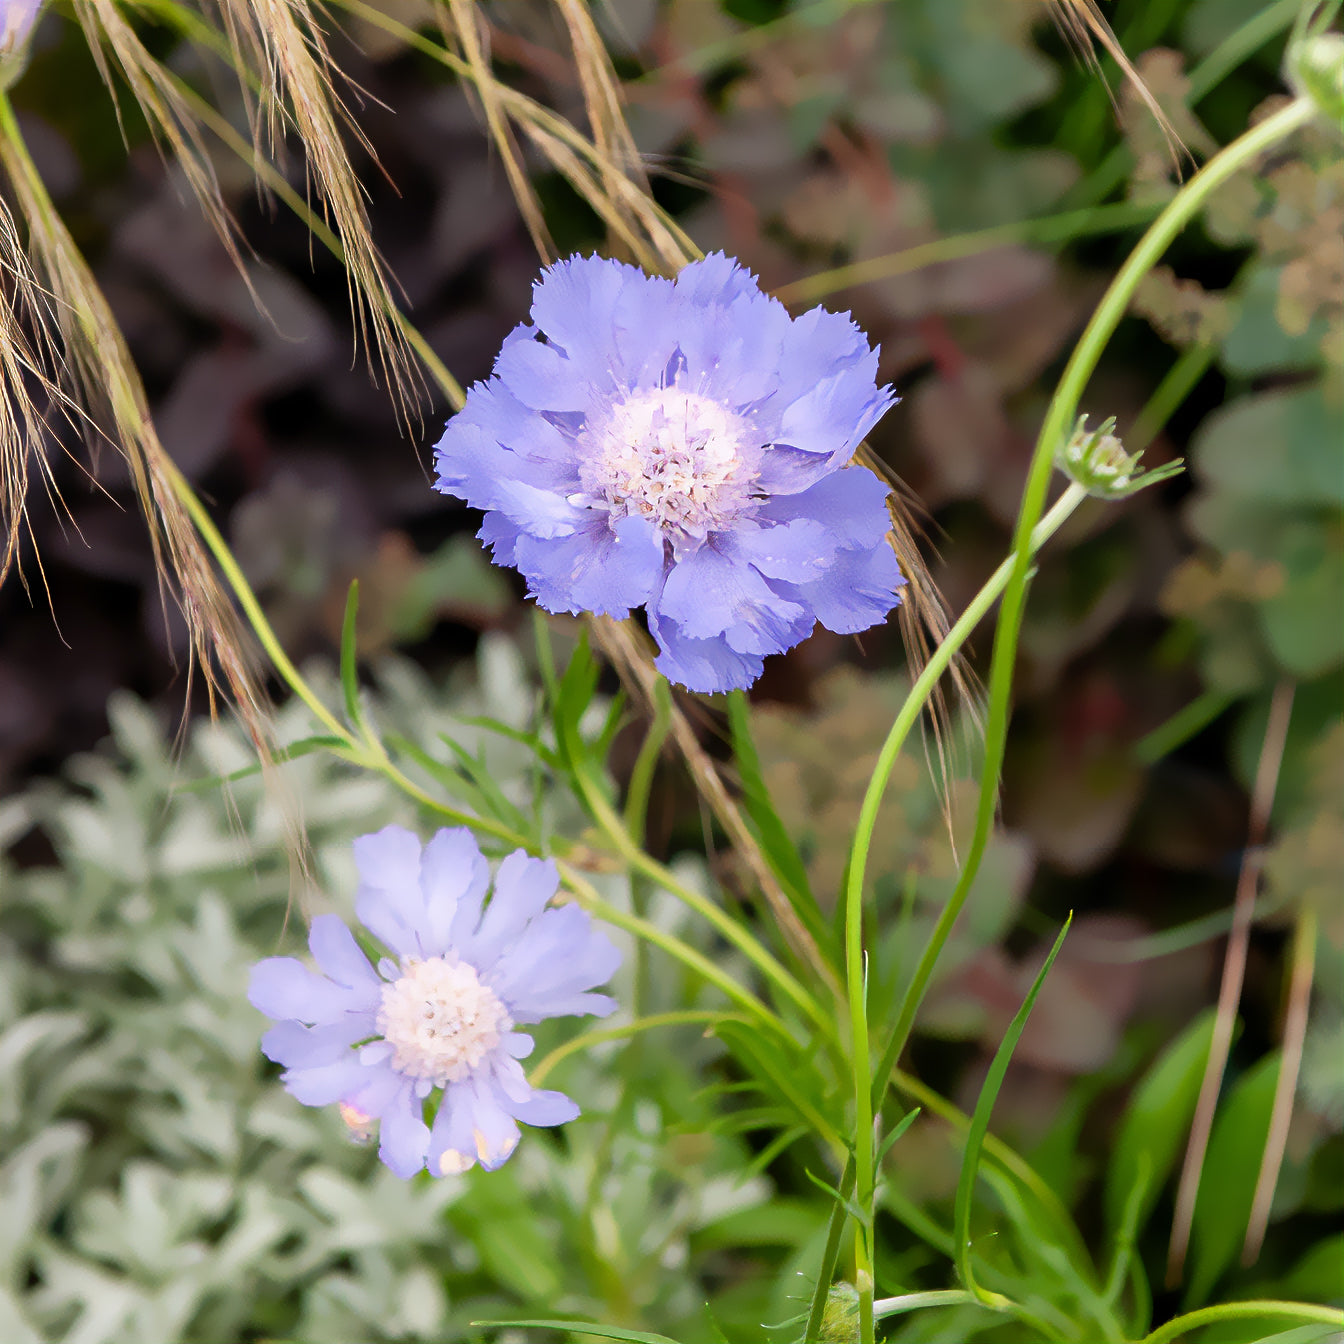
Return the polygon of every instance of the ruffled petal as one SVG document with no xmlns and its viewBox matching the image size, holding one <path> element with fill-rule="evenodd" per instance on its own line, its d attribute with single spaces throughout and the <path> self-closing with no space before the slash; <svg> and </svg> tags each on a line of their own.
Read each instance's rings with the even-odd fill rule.
<svg viewBox="0 0 1344 1344">
<path fill-rule="evenodd" d="M 721 637 L 732 651 L 749 657 L 781 652 L 806 637 L 814 624 L 810 611 L 782 594 L 741 554 L 737 536 L 719 538 L 679 561 L 671 570 L 657 602 L 658 620 L 674 622 L 680 634 L 691 640 L 710 640 Z"/>
<path fill-rule="evenodd" d="M 588 383 L 576 375 L 576 368 L 557 347 L 534 341 L 520 341 L 503 348 L 496 362 L 494 372 L 513 396 L 524 405 L 538 411 L 588 411 L 594 396 Z"/>
<path fill-rule="evenodd" d="M 891 610 L 901 600 L 897 589 L 905 583 L 895 556 L 886 543 L 879 547 L 866 550 L 843 550 L 837 553 L 834 562 L 821 579 L 795 589 L 782 585 L 816 613 L 817 619 L 827 628 L 839 634 L 858 633 L 884 621 Z"/>
<path fill-rule="evenodd" d="M 269 1059 L 288 1068 L 312 1068 L 341 1060 L 358 1041 L 366 1039 L 376 1033 L 372 1013 L 349 1014 L 347 1019 L 322 1027 L 308 1027 L 296 1021 L 283 1021 L 262 1036 L 261 1052 Z"/>
<path fill-rule="evenodd" d="M 886 506 L 891 488 L 873 472 L 865 467 L 853 466 L 829 474 L 799 493 L 773 497 L 761 505 L 757 519 L 785 524 L 804 519 L 818 522 L 832 542 L 831 550 L 841 547 L 883 547 L 892 522 Z"/>
<path fill-rule="evenodd" d="M 289 1068 L 280 1078 L 287 1091 L 302 1104 L 309 1106 L 324 1106 L 343 1100 L 358 1089 L 365 1081 L 368 1070 L 352 1056 L 348 1059 L 312 1067 Z"/>
<path fill-rule="evenodd" d="M 545 910 L 530 923 L 516 942 L 504 952 L 486 978 L 516 1022 L 529 1023 L 555 1016 L 607 1012 L 616 1006 L 606 995 L 582 994 L 607 981 L 620 963 L 620 953 L 603 932 L 593 927 L 590 919 L 578 906 L 571 905 Z"/>
<path fill-rule="evenodd" d="M 544 609 L 555 612 L 589 611 L 623 619 L 631 609 L 647 602 L 661 580 L 664 567 L 664 545 L 655 527 L 645 519 L 632 515 L 620 520 L 612 530 L 604 514 L 589 515 L 585 530 L 564 538 L 544 539 L 532 534 L 519 537 L 513 549 L 516 565 L 529 582 L 529 593 Z"/>
<path fill-rule="evenodd" d="M 444 1090 L 432 1127 L 428 1147 L 426 1164 L 431 1173 L 437 1175 L 459 1175 L 475 1165 L 477 1159 L 473 1133 L 471 1092 L 465 1083 L 450 1083 Z"/>
<path fill-rule="evenodd" d="M 747 688 L 759 678 L 763 669 L 763 657 L 755 655 L 743 654 L 732 648 L 723 636 L 713 639 L 691 639 L 684 636 L 673 621 L 660 619 L 656 612 L 651 609 L 649 625 L 660 651 L 654 665 L 669 681 L 696 692 L 715 693 Z"/>
</svg>

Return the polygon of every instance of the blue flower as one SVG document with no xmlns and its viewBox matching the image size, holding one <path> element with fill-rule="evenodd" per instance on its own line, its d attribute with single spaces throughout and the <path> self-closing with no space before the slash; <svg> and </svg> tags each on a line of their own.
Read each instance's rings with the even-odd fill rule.
<svg viewBox="0 0 1344 1344">
<path fill-rule="evenodd" d="M 254 967 L 248 999 L 278 1024 L 262 1037 L 263 1054 L 284 1066 L 283 1085 L 304 1105 L 338 1104 L 349 1127 L 362 1134 L 380 1121 L 380 1157 L 397 1175 L 407 1179 L 425 1166 L 434 1174 L 457 1174 L 478 1162 L 489 1171 L 506 1162 L 519 1140 L 518 1120 L 534 1126 L 554 1126 L 576 1118 L 580 1108 L 563 1093 L 530 1088 L 518 1061 L 530 1054 L 534 1040 L 513 1027 L 563 1015 L 607 1015 L 617 1006 L 613 998 L 588 991 L 611 976 L 620 959 L 616 948 L 576 905 L 546 906 L 559 885 L 555 865 L 515 851 L 500 863 L 488 905 L 489 868 L 469 830 L 441 829 L 424 847 L 411 831 L 392 826 L 354 841 L 360 881 L 355 908 L 361 924 L 395 954 L 371 965 L 342 919 L 330 914 L 313 920 L 308 943 L 321 973 L 288 956 L 266 959 Z M 428 1125 L 425 1102 L 441 1093 Z"/>
<path fill-rule="evenodd" d="M 487 512 L 479 536 L 492 547 L 494 562 L 520 569 L 536 602 L 549 611 L 588 611 L 623 618 L 642 605 L 661 651 L 656 665 L 669 679 L 701 692 L 749 686 L 761 673 L 764 656 L 788 649 L 809 635 L 817 621 L 839 633 L 856 633 L 886 619 L 904 580 L 888 543 L 887 487 L 871 470 L 846 464 L 895 397 L 876 384 L 877 354 L 850 318 L 816 308 L 795 320 L 731 259 L 715 253 L 668 281 L 608 259 L 574 258 L 546 269 L 535 287 L 531 319 L 507 337 L 489 380 L 474 386 L 436 448 L 437 488 Z"/>
</svg>

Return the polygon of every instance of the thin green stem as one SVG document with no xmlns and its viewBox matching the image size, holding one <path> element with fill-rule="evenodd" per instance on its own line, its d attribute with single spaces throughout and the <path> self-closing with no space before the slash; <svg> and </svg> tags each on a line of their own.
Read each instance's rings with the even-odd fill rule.
<svg viewBox="0 0 1344 1344">
<path fill-rule="evenodd" d="M 1132 454 L 1142 451 L 1150 445 L 1204 374 L 1214 359 L 1217 349 L 1212 343 L 1190 345 L 1175 361 L 1136 418 L 1124 438 L 1126 450 Z"/>
<path fill-rule="evenodd" d="M 621 910 L 603 899 L 592 884 L 570 864 L 558 860 L 557 865 L 564 883 L 584 907 L 606 922 L 623 929 L 659 948 L 720 989 L 728 999 L 737 1004 L 764 1026 L 779 1033 L 792 1043 L 793 1038 L 777 1015 L 733 977 L 697 950 L 648 921 Z"/>
<path fill-rule="evenodd" d="M 1233 702 L 1233 696 L 1218 690 L 1211 689 L 1204 692 L 1134 744 L 1133 755 L 1140 764 L 1151 765 L 1162 759 L 1205 728 L 1222 714 Z"/>
<path fill-rule="evenodd" d="M 826 1037 L 835 1038 L 834 1024 L 812 994 L 773 957 L 761 942 L 714 901 L 682 883 L 670 869 L 646 853 L 625 827 L 623 820 L 598 789 L 592 788 L 585 772 L 576 771 L 578 785 L 594 818 L 607 834 L 622 860 L 635 872 L 643 875 L 670 893 L 707 922 L 727 941 L 743 953 L 762 975 L 801 1010 Z"/>
<path fill-rule="evenodd" d="M 353 751 L 355 743 L 347 727 L 340 722 L 315 693 L 288 657 L 235 557 L 194 491 L 172 461 L 165 460 L 164 467 L 175 493 L 190 515 L 194 524 L 226 579 L 264 651 L 278 674 L 318 720 L 333 734 L 349 742 Z"/>
<path fill-rule="evenodd" d="M 1181 189 L 1146 232 L 1106 292 L 1074 350 L 1047 411 L 1029 469 L 1015 529 L 1012 554 L 932 656 L 892 726 L 862 804 L 851 850 L 846 887 L 847 960 L 850 964 L 850 1011 L 855 1018 L 855 972 L 861 970 L 861 956 L 855 956 L 855 930 L 861 931 L 861 908 L 867 861 L 879 805 L 900 748 L 954 652 L 1001 591 L 1003 595 L 991 664 L 984 766 L 974 832 L 955 890 L 939 918 L 904 997 L 889 1044 L 870 1086 L 880 1093 L 902 1052 L 934 968 L 978 872 L 991 831 L 1006 740 L 1009 696 L 1032 554 L 1039 544 L 1038 530 L 1054 518 L 1056 528 L 1082 497 L 1073 486 L 1045 520 L 1041 520 L 1056 450 L 1076 418 L 1079 401 L 1106 345 L 1127 310 L 1136 287 L 1215 189 L 1274 144 L 1310 121 L 1315 112 L 1309 101 L 1297 99 L 1223 149 Z M 866 1217 L 872 1215 L 871 1124 L 866 1132 L 857 1128 L 865 1115 L 871 1121 L 873 1102 L 858 1097 L 856 1088 L 856 1197 Z M 812 1314 L 819 1326 L 821 1299 L 835 1266 L 823 1263 Z"/>
<path fill-rule="evenodd" d="M 1138 1344 L 1170 1344 L 1189 1332 L 1207 1325 L 1230 1320 L 1255 1320 L 1267 1317 L 1280 1317 L 1307 1323 L 1317 1323 L 1337 1328 L 1344 1328 L 1344 1313 L 1337 1309 L 1313 1304 L 1276 1300 L 1249 1300 L 1240 1302 L 1208 1306 L 1174 1318 L 1144 1337 Z"/>
<path fill-rule="evenodd" d="M 1005 560 L 981 589 L 928 660 L 902 706 L 882 748 L 861 807 L 848 867 L 846 920 L 852 903 L 861 905 L 864 870 L 883 793 L 904 744 L 950 662 L 994 604 L 1009 580 L 1012 561 Z M 838 1254 L 844 1215 L 843 1206 L 834 1206 L 816 1290 L 809 1315 L 808 1340 L 818 1333 Z M 1087 496 L 1082 488 L 1072 484 L 1033 533 L 1033 548 L 1043 546 Z M 871 1081 L 870 1117 L 880 1103 L 899 1048 L 899 1038 L 894 1035 Z M 840 1185 L 846 1197 L 854 1188 L 855 1172 L 852 1158 L 846 1165 Z"/>
<path fill-rule="evenodd" d="M 875 1301 L 873 1307 L 875 1319 L 882 1319 L 915 1310 L 931 1307 L 955 1305 L 982 1305 L 974 1295 L 963 1290 L 934 1290 L 900 1295 Z"/>
<path fill-rule="evenodd" d="M 554 1048 L 531 1071 L 530 1084 L 539 1088 L 554 1068 L 570 1055 L 583 1052 L 596 1045 L 612 1041 L 627 1039 L 648 1030 L 669 1026 L 703 1023 L 711 1026 L 720 1022 L 749 1020 L 722 1011 L 702 1010 L 684 1010 L 649 1015 L 624 1024 L 587 1031 Z"/>
<path fill-rule="evenodd" d="M 775 289 L 774 296 L 789 304 L 812 303 L 835 292 L 909 273 L 931 266 L 1011 245 L 1063 243 L 1081 237 L 1117 232 L 1148 222 L 1158 210 L 1156 205 L 1123 202 L 1083 208 L 952 235 L 810 275 Z"/>
<path fill-rule="evenodd" d="M 998 800 L 998 783 L 1005 750 L 1011 686 L 1037 524 L 1042 512 L 1053 469 L 1055 451 L 1075 421 L 1080 399 L 1105 347 L 1128 308 L 1137 286 L 1215 189 L 1268 148 L 1308 122 L 1315 113 L 1311 103 L 1298 98 L 1220 152 L 1184 186 L 1142 238 L 1106 292 L 1076 346 L 1052 398 L 1031 460 L 1014 533 L 1011 571 L 1004 589 L 991 660 L 983 771 L 974 831 L 956 886 L 939 919 L 904 998 L 893 1036 L 892 1065 L 899 1058 L 933 969 L 975 879 L 989 839 Z M 865 859 L 877 806 L 875 801 L 861 851 L 857 833 L 854 853 Z M 862 883 L 862 867 L 851 862 L 851 886 Z"/>
</svg>

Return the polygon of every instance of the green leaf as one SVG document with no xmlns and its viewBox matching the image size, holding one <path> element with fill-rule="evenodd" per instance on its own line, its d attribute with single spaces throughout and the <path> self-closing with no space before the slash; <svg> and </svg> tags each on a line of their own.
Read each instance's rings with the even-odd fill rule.
<svg viewBox="0 0 1344 1344">
<path fill-rule="evenodd" d="M 631 1330 L 599 1323 L 574 1320 L 548 1319 L 530 1319 L 506 1320 L 480 1320 L 471 1322 L 472 1326 L 526 1329 L 548 1329 L 562 1331 L 604 1339 L 626 1341 L 630 1344 L 681 1344 L 666 1335 Z"/>
<path fill-rule="evenodd" d="M 290 761 L 320 750 L 334 750 L 348 747 L 349 743 L 345 739 L 331 735 L 314 735 L 297 741 L 275 751 L 272 757 L 273 763 Z M 259 774 L 263 768 L 261 762 L 240 769 L 223 776 L 208 776 L 191 781 L 177 787 L 184 792 L 196 792 L 217 788 L 220 784 L 233 782 Z"/>
<path fill-rule="evenodd" d="M 981 1153 L 993 1108 L 1016 1046 L 1047 976 L 1063 944 L 1072 920 L 1071 912 L 1021 1006 L 1008 1028 L 988 1072 L 967 1132 L 966 1145 L 955 1199 L 954 1220 L 954 1238 L 959 1272 L 966 1288 L 975 1292 L 975 1283 L 970 1264 L 970 1242 L 969 1229 L 972 1200 Z"/>
<path fill-rule="evenodd" d="M 728 716 L 733 748 L 747 812 L 756 829 L 765 855 L 796 913 L 818 944 L 823 948 L 833 945 L 831 932 L 811 890 L 802 858 L 787 829 L 772 803 L 751 732 L 748 700 L 743 692 L 735 691 L 728 696 Z"/>
<path fill-rule="evenodd" d="M 1233 1261 L 1243 1244 L 1267 1135 L 1281 1057 L 1277 1051 L 1262 1060 L 1236 1083 L 1215 1120 L 1202 1172 L 1192 1223 L 1190 1273 L 1184 1301 L 1186 1309 L 1204 1303 L 1220 1277 Z"/>
<path fill-rule="evenodd" d="M 1142 1182 L 1144 1187 L 1134 1219 L 1135 1230 L 1142 1227 L 1150 1214 L 1186 1140 L 1212 1038 L 1215 1014 L 1211 1009 L 1197 1019 L 1159 1055 L 1133 1093 L 1118 1132 L 1106 1178 L 1104 1201 L 1107 1227 L 1113 1236 L 1119 1229 L 1136 1184 Z"/>
<path fill-rule="evenodd" d="M 1341 446 L 1344 442 L 1344 413 L 1327 402 L 1324 384 L 1319 382 L 1303 388 L 1262 392 L 1231 402 L 1207 417 L 1195 437 L 1190 454 L 1194 472 L 1211 489 L 1254 499 L 1259 504 L 1344 506 L 1344 471 L 1341 467 Z"/>
<path fill-rule="evenodd" d="M 342 628 L 340 651 L 340 672 L 347 720 L 355 727 L 362 726 L 362 716 L 359 704 L 356 653 L 356 631 L 359 597 L 358 579 L 350 581 Z"/>
</svg>

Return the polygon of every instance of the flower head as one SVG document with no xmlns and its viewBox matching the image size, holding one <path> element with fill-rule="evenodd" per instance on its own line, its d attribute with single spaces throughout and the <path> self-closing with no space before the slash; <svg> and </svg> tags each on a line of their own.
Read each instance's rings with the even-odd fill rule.
<svg viewBox="0 0 1344 1344">
<path fill-rule="evenodd" d="M 721 691 L 750 685 L 760 674 L 764 655 L 790 649 L 820 623 L 839 633 L 859 632 L 885 619 L 904 580 L 888 543 L 887 487 L 870 470 L 847 466 L 857 447 L 895 398 L 875 382 L 877 354 L 849 318 L 817 308 L 795 320 L 732 260 L 715 253 L 667 280 L 614 261 L 576 257 L 548 268 L 535 287 L 531 318 L 506 339 L 489 380 L 474 386 L 437 446 L 438 489 L 487 511 L 479 537 L 491 545 L 495 562 L 520 569 L 536 602 L 548 610 L 625 616 L 642 605 L 661 652 L 656 665 L 671 679 L 695 690 Z"/>
<path fill-rule="evenodd" d="M 406 829 L 390 826 L 354 842 L 360 881 L 356 901 L 357 918 L 393 953 L 373 967 L 337 915 L 318 916 L 308 939 L 318 972 L 289 957 L 268 958 L 254 967 L 248 999 L 278 1024 L 262 1038 L 262 1051 L 286 1069 L 281 1081 L 301 1103 L 317 1106 L 335 1103 L 353 1134 L 366 1139 L 380 1121 L 380 1158 L 403 1179 L 426 1167 L 434 1174 L 460 1173 L 479 1161 L 486 1170 L 502 1165 L 519 1141 L 518 1121 L 544 1127 L 577 1117 L 580 1108 L 563 1093 L 531 1089 L 518 1061 L 531 1053 L 533 1038 L 513 1028 L 555 1016 L 610 1013 L 616 1001 L 591 989 L 609 978 L 619 962 L 619 952 L 576 905 L 546 908 L 559 883 L 555 865 L 516 851 L 501 861 L 488 905 L 489 868 L 469 830 L 441 830 L 424 846 Z M 426 1124 L 426 1102 L 435 1110 Z"/>
</svg>

